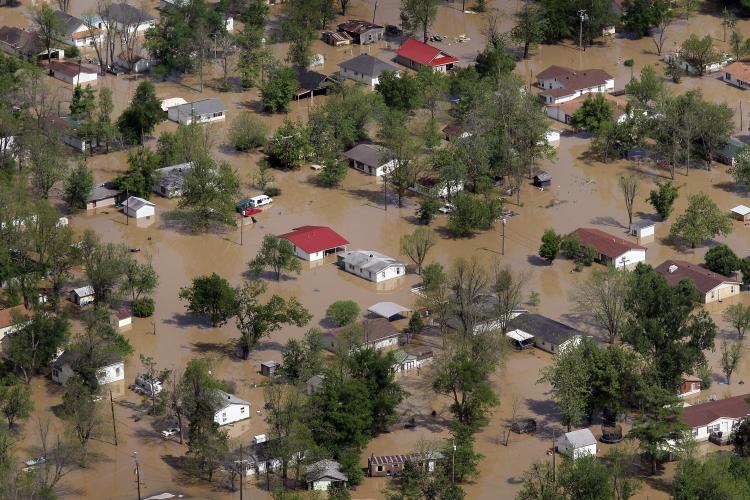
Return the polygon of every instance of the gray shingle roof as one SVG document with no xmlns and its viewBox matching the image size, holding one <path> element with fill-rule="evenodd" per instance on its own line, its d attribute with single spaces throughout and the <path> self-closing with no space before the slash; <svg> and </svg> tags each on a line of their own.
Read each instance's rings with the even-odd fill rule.
<svg viewBox="0 0 750 500">
<path fill-rule="evenodd" d="M 339 64 L 340 68 L 371 77 L 379 77 L 384 71 L 399 72 L 398 68 L 388 63 L 368 54 L 360 54 L 360 55 Z"/>
<path fill-rule="evenodd" d="M 350 159 L 361 163 L 368 166 L 378 167 L 388 162 L 387 158 L 391 156 L 390 150 L 382 146 L 373 144 L 363 143 L 355 146 L 348 151 L 344 153 L 344 156 Z"/>
<path fill-rule="evenodd" d="M 307 466 L 306 471 L 306 481 L 309 483 L 325 478 L 329 478 L 335 481 L 348 481 L 348 477 L 340 471 L 341 465 L 337 462 L 332 460 L 324 459 Z"/>
<path fill-rule="evenodd" d="M 343 262 L 347 265 L 352 265 L 367 271 L 375 273 L 380 272 L 392 266 L 406 266 L 402 262 L 395 259 L 374 251 L 362 250 L 353 250 L 345 253 L 342 257 Z"/>
<path fill-rule="evenodd" d="M 121 194 L 121 191 L 115 188 L 113 183 L 104 183 L 94 187 L 91 192 L 87 199 L 87 202 L 103 200 L 109 198 L 116 197 Z"/>
<path fill-rule="evenodd" d="M 112 3 L 110 10 L 110 18 L 114 21 L 124 25 L 128 25 L 155 20 L 154 16 L 143 10 L 123 2 L 124 3 Z"/>
<path fill-rule="evenodd" d="M 216 411 L 220 411 L 232 405 L 250 405 L 250 403 L 237 397 L 237 396 L 225 392 L 220 390 L 216 390 L 220 398 L 220 399 L 217 398 L 220 404 L 217 404 Z"/>
<path fill-rule="evenodd" d="M 509 321 L 506 329 L 510 331 L 518 329 L 548 342 L 553 345 L 560 345 L 572 338 L 582 335 L 581 332 L 569 326 L 541 315 L 532 313 L 524 313 Z"/>
<path fill-rule="evenodd" d="M 190 116 L 194 114 L 198 116 L 211 113 L 222 112 L 226 110 L 225 106 L 218 99 L 212 98 L 197 101 L 184 104 L 170 108 L 170 110 L 176 108 L 179 110 L 179 114 L 182 115 Z"/>
<path fill-rule="evenodd" d="M 565 434 L 566 439 L 570 442 L 573 447 L 578 448 L 593 445 L 597 443 L 596 439 L 592 432 L 588 429 L 582 429 L 570 432 Z"/>
<path fill-rule="evenodd" d="M 58 19 L 59 25 L 63 33 L 64 33 L 68 36 L 75 32 L 80 26 L 84 24 L 82 20 L 67 13 L 62 11 L 54 11 L 54 16 Z"/>
</svg>

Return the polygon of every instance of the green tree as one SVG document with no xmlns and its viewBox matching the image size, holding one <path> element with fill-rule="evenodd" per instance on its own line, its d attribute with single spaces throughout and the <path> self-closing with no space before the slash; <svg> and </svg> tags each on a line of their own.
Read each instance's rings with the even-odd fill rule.
<svg viewBox="0 0 750 500">
<path fill-rule="evenodd" d="M 425 196 L 420 199 L 420 203 L 417 212 L 417 216 L 420 222 L 425 225 L 429 225 L 437 214 L 439 213 L 440 203 L 439 199 L 429 196 Z"/>
<path fill-rule="evenodd" d="M 8 422 L 8 429 L 13 429 L 14 424 L 19 420 L 25 420 L 29 418 L 34 408 L 34 403 L 32 399 L 32 388 L 29 384 L 18 384 L 0 386 L 0 405 L 2 408 L 2 412 Z"/>
<path fill-rule="evenodd" d="M 124 273 L 124 280 L 122 286 L 122 291 L 131 295 L 132 302 L 136 302 L 145 296 L 151 295 L 156 289 L 159 283 L 159 278 L 150 260 L 140 263 L 133 258 L 127 264 Z"/>
<path fill-rule="evenodd" d="M 711 170 L 712 163 L 717 151 L 727 143 L 734 130 L 734 111 L 725 104 L 718 104 L 706 101 L 699 94 L 698 109 L 694 110 L 698 119 L 695 129 L 697 140 L 700 146 L 698 150 L 704 161 L 708 170 Z"/>
<path fill-rule="evenodd" d="M 453 201 L 455 208 L 449 215 L 448 226 L 449 231 L 458 237 L 464 237 L 469 236 L 478 230 L 485 230 L 491 228 L 501 215 L 502 211 L 502 201 L 488 193 L 483 196 L 472 195 L 463 191 L 461 191 L 454 196 Z"/>
<path fill-rule="evenodd" d="M 147 134 L 152 133 L 156 125 L 166 119 L 166 112 L 161 109 L 161 101 L 157 98 L 154 85 L 148 80 L 144 80 L 139 84 L 129 105 L 122 113 L 117 122 L 118 129 L 126 142 L 130 144 L 137 143 L 142 145 Z"/>
<path fill-rule="evenodd" d="M 521 490 L 515 499 L 520 500 L 562 500 L 566 498 L 561 489 L 561 484 L 557 481 L 556 472 L 549 462 L 535 462 L 531 466 L 524 474 Z"/>
<path fill-rule="evenodd" d="M 543 233 L 539 250 L 539 256 L 550 263 L 553 262 L 559 253 L 562 240 L 562 236 L 558 234 L 552 229 L 546 229 Z"/>
<path fill-rule="evenodd" d="M 69 336 L 70 325 L 66 315 L 58 316 L 43 310 L 37 310 L 30 320 L 17 319 L 25 325 L 15 334 L 8 337 L 7 346 L 4 350 L 9 361 L 15 372 L 19 374 L 27 384 L 31 382 L 33 376 L 38 374 L 48 366 L 56 356 L 59 349 L 66 343 Z"/>
<path fill-rule="evenodd" d="M 373 435 L 386 431 L 391 424 L 395 423 L 398 419 L 397 407 L 408 394 L 395 380 L 393 369 L 395 362 L 393 352 L 384 352 L 370 348 L 359 348 L 349 353 L 345 362 L 348 374 L 352 379 L 361 382 L 366 388 L 371 407 L 372 422 L 370 432 Z"/>
<path fill-rule="evenodd" d="M 737 269 L 738 271 L 740 264 L 739 259 L 735 253 L 726 245 L 720 244 L 708 250 L 704 258 L 705 259 L 706 267 L 712 271 L 727 276 L 732 276 Z"/>
<path fill-rule="evenodd" d="M 269 140 L 265 147 L 265 151 L 269 158 L 271 164 L 284 169 L 298 169 L 307 158 L 311 157 L 313 152 L 310 142 L 310 134 L 308 129 L 300 122 L 296 122 L 286 119 L 283 124 Z"/>
<path fill-rule="evenodd" d="M 512 72 L 516 65 L 515 60 L 505 45 L 504 39 L 500 38 L 494 43 L 488 43 L 483 51 L 476 55 L 476 71 L 483 77 L 491 78 L 496 82 L 500 81 L 503 77 L 508 75 Z"/>
<path fill-rule="evenodd" d="M 693 67 L 698 76 L 703 76 L 709 65 L 719 60 L 721 56 L 715 48 L 713 44 L 713 39 L 707 35 L 700 39 L 696 34 L 692 34 L 682 43 L 679 54 L 682 59 Z"/>
<path fill-rule="evenodd" d="M 88 444 L 90 439 L 98 434 L 101 428 L 102 421 L 97 409 L 92 390 L 79 375 L 73 375 L 65 382 L 61 414 L 63 420 L 71 431 L 78 443 L 80 451 L 79 463 L 83 465 L 86 461 Z"/>
<path fill-rule="evenodd" d="M 45 3 L 41 3 L 31 8 L 31 19 L 33 23 L 35 31 L 45 50 L 47 60 L 52 60 L 51 53 L 52 46 L 64 37 L 64 28 L 60 19 L 55 13 L 50 4 Z"/>
<path fill-rule="evenodd" d="M 668 181 L 663 183 L 657 183 L 657 189 L 650 191 L 648 200 L 663 220 L 666 220 L 672 212 L 674 203 L 679 195 L 679 187 L 673 185 L 671 181 Z"/>
<path fill-rule="evenodd" d="M 193 279 L 191 287 L 184 287 L 180 289 L 179 298 L 187 302 L 187 309 L 192 314 L 205 316 L 214 327 L 221 326 L 237 313 L 238 302 L 237 297 L 238 293 L 236 289 L 232 288 L 226 280 L 215 273 L 208 276 L 200 276 Z"/>
<path fill-rule="evenodd" d="M 725 236 L 732 232 L 732 224 L 730 218 L 713 201 L 709 196 L 703 193 L 697 193 L 688 197 L 688 205 L 684 213 L 677 217 L 670 230 L 670 237 L 682 242 L 689 244 L 692 249 L 706 240 L 720 235 Z"/>
<path fill-rule="evenodd" d="M 112 96 L 112 90 L 108 87 L 100 87 L 98 95 L 98 100 L 97 113 L 95 117 L 95 125 L 94 123 L 96 141 L 100 145 L 104 143 L 107 154 L 109 151 L 110 141 L 115 137 L 116 129 L 112 121 L 111 117 L 114 107 Z"/>
<path fill-rule="evenodd" d="M 284 112 L 288 112 L 292 100 L 299 86 L 299 82 L 293 69 L 287 67 L 279 66 L 272 69 L 267 79 L 263 84 L 261 90 L 261 99 L 263 110 L 271 113 Z"/>
<path fill-rule="evenodd" d="M 576 129 L 594 133 L 598 131 L 602 124 L 613 120 L 613 111 L 610 105 L 601 93 L 597 93 L 594 95 L 589 95 L 578 110 L 572 114 L 570 124 Z"/>
<path fill-rule="evenodd" d="M 88 198 L 94 186 L 94 181 L 92 173 L 84 161 L 79 161 L 65 181 L 65 198 L 67 203 L 70 208 L 84 209 Z"/>
<path fill-rule="evenodd" d="M 288 381 L 294 384 L 301 382 L 305 382 L 314 375 L 319 375 L 323 371 L 324 365 L 322 354 L 322 344 L 320 338 L 320 331 L 316 329 L 310 329 L 305 335 L 302 341 L 295 339 L 289 339 L 286 344 L 282 353 L 282 358 L 281 371 Z"/>
<path fill-rule="evenodd" d="M 731 385 L 731 376 L 737 367 L 739 363 L 742 353 L 742 346 L 740 342 L 736 342 L 729 346 L 726 341 L 723 341 L 721 347 L 721 363 L 722 371 L 726 377 L 727 385 Z"/>
<path fill-rule="evenodd" d="M 640 78 L 631 79 L 626 85 L 626 91 L 639 105 L 645 109 L 650 109 L 652 103 L 657 101 L 662 96 L 665 91 L 665 86 L 663 81 L 657 74 L 653 66 L 647 65 L 641 69 Z"/>
<path fill-rule="evenodd" d="M 337 187 L 341 185 L 348 174 L 349 168 L 345 162 L 333 159 L 325 161 L 323 167 L 316 177 L 317 182 L 326 187 Z"/>
<path fill-rule="evenodd" d="M 360 312 L 360 309 L 357 303 L 351 300 L 339 300 L 332 303 L 326 310 L 326 319 L 338 326 L 346 326 L 354 323 L 359 316 Z"/>
<path fill-rule="evenodd" d="M 584 358 L 586 346 L 584 342 L 578 345 L 569 347 L 554 356 L 553 363 L 542 368 L 540 372 L 541 376 L 537 383 L 549 383 L 552 388 L 552 397 L 560 411 L 564 424 L 570 432 L 572 427 L 579 425 L 588 408 L 589 384 L 590 376 Z"/>
<path fill-rule="evenodd" d="M 728 171 L 733 177 L 736 183 L 742 185 L 747 190 L 750 186 L 750 150 L 745 146 L 735 157 L 735 161 L 733 165 L 729 167 Z"/>
<path fill-rule="evenodd" d="M 437 14 L 437 4 L 436 0 L 402 0 L 401 3 L 400 13 L 401 25 L 405 31 L 411 34 L 421 34 L 425 44 L 428 40 L 428 31 L 435 21 Z"/>
<path fill-rule="evenodd" d="M 750 417 L 744 417 L 736 424 L 732 431 L 731 438 L 731 442 L 734 448 L 734 452 L 741 457 L 746 457 L 750 456 Z"/>
<path fill-rule="evenodd" d="M 530 49 L 535 47 L 544 40 L 545 32 L 547 28 L 547 20 L 541 7 L 534 4 L 529 5 L 527 2 L 523 9 L 516 14 L 517 22 L 510 34 L 514 41 L 523 45 L 524 49 L 523 54 L 524 59 L 528 58 Z"/>
<path fill-rule="evenodd" d="M 129 151 L 127 160 L 128 168 L 125 173 L 115 178 L 115 182 L 120 190 L 124 191 L 129 195 L 148 199 L 153 190 L 157 174 L 156 170 L 159 166 L 159 158 L 154 152 L 144 147 L 140 147 Z"/>
<path fill-rule="evenodd" d="M 739 343 L 743 340 L 747 330 L 750 325 L 750 306 L 746 306 L 740 303 L 736 304 L 733 304 L 726 308 L 723 314 L 723 319 L 737 330 L 738 338 Z"/>
<path fill-rule="evenodd" d="M 453 422 L 451 426 L 452 440 L 443 452 L 446 457 L 452 453 L 452 473 L 454 473 L 457 481 L 461 482 L 479 475 L 478 466 L 482 456 L 474 450 L 474 429 L 467 425 L 461 423 Z M 455 451 L 452 450 L 455 444 Z"/>
<path fill-rule="evenodd" d="M 672 5 L 668 1 L 664 0 L 649 1 L 645 0 L 624 0 L 622 7 L 623 12 L 622 19 L 623 27 L 628 31 L 640 38 L 648 35 L 652 29 L 657 28 L 664 16 L 668 15 L 672 9 Z"/>
<path fill-rule="evenodd" d="M 373 423 L 372 402 L 369 397 L 369 392 L 364 382 L 355 379 L 344 381 L 325 381 L 321 387 L 309 399 L 309 406 L 310 416 L 307 421 L 316 443 L 333 453 L 352 447 L 362 448 L 370 439 Z"/>
<path fill-rule="evenodd" d="M 94 291 L 95 303 L 102 305 L 107 305 L 116 301 L 120 296 L 125 272 L 132 258 L 127 246 L 123 244 L 101 243 L 97 242 L 94 253 L 85 258 L 84 267 L 87 279 Z"/>
<path fill-rule="evenodd" d="M 275 294 L 270 297 L 266 303 L 261 303 L 259 299 L 267 289 L 266 283 L 259 281 L 254 280 L 246 282 L 237 294 L 236 325 L 241 335 L 238 341 L 238 346 L 241 350 L 244 359 L 248 359 L 250 351 L 255 348 L 262 339 L 286 325 L 301 327 L 307 324 L 312 316 L 294 297 L 287 299 Z"/>
<path fill-rule="evenodd" d="M 750 484 L 747 479 L 748 469 L 748 464 L 745 459 L 728 454 L 708 454 L 703 462 L 693 458 L 681 461 L 678 467 L 671 488 L 672 497 L 676 500 L 687 500 L 699 498 L 731 499 L 738 500 L 750 496 Z"/>
<path fill-rule="evenodd" d="M 279 238 L 270 234 L 265 236 L 258 251 L 255 258 L 248 263 L 251 272 L 256 276 L 260 276 L 264 270 L 270 268 L 274 273 L 278 282 L 281 278 L 282 272 L 294 272 L 299 275 L 302 269 L 300 261 L 295 255 L 294 246 L 290 241 L 283 238 Z"/>
<path fill-rule="evenodd" d="M 559 482 L 568 498 L 594 498 L 604 500 L 614 500 L 613 491 L 611 485 L 611 473 L 608 467 L 594 456 L 587 455 L 575 459 L 567 458 L 561 463 Z"/>
<path fill-rule="evenodd" d="M 386 71 L 380 76 L 375 89 L 382 97 L 385 104 L 389 108 L 401 111 L 410 111 L 416 108 L 420 105 L 420 94 L 421 90 L 417 78 L 408 74 L 404 74 L 399 77 L 394 72 Z"/>
<path fill-rule="evenodd" d="M 437 237 L 434 231 L 425 227 L 416 228 L 412 233 L 401 236 L 401 253 L 409 257 L 416 266 L 417 274 L 421 274 L 423 264 L 430 250 L 437 243 Z"/>
<path fill-rule="evenodd" d="M 265 124 L 258 119 L 253 113 L 247 110 L 243 110 L 233 121 L 229 131 L 229 142 L 239 151 L 249 151 L 259 147 L 265 144 L 268 130 Z"/>
</svg>

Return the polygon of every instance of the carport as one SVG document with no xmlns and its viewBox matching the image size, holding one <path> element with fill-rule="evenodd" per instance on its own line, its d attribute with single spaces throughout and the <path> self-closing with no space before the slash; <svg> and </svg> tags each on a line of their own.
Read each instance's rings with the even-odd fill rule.
<svg viewBox="0 0 750 500">
<path fill-rule="evenodd" d="M 412 310 L 410 309 L 392 302 L 379 302 L 368 308 L 369 312 L 375 315 L 386 319 L 390 321 L 401 318 L 405 318 L 407 313 L 408 313 Z"/>
<path fill-rule="evenodd" d="M 516 329 L 506 333 L 506 336 L 510 338 L 513 342 L 514 346 L 518 349 L 524 349 L 533 347 L 533 342 L 534 336 L 528 333 L 518 329 Z"/>
</svg>

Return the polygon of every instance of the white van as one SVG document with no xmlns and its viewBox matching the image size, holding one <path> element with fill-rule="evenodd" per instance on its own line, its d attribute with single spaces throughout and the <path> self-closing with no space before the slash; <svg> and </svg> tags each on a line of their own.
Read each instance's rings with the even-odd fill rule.
<svg viewBox="0 0 750 500">
<path fill-rule="evenodd" d="M 136 378 L 132 388 L 136 393 L 152 396 L 158 395 L 162 390 L 162 383 L 158 380 L 151 380 L 144 375 L 140 375 L 136 377 Z"/>
<path fill-rule="evenodd" d="M 255 208 L 269 204 L 273 201 L 271 197 L 264 195 L 259 195 L 248 199 L 250 207 Z"/>
</svg>

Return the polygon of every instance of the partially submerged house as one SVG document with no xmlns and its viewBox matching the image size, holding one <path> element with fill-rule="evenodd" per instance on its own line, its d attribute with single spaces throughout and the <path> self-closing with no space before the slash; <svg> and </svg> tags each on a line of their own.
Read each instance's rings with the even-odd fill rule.
<svg viewBox="0 0 750 500">
<path fill-rule="evenodd" d="M 143 73 L 148 71 L 151 69 L 153 61 L 149 52 L 146 48 L 142 48 L 131 53 L 124 51 L 120 52 L 117 57 L 117 64 L 122 67 L 127 71 L 133 73 Z"/>
<path fill-rule="evenodd" d="M 654 237 L 655 233 L 655 224 L 652 220 L 642 219 L 631 222 L 629 229 L 629 233 L 633 236 L 636 236 L 639 240 L 650 237 Z"/>
<path fill-rule="evenodd" d="M 360 143 L 344 153 L 344 156 L 349 159 L 352 167 L 365 173 L 379 177 L 389 173 L 395 168 L 396 163 L 391 152 L 385 147 L 378 145 L 366 143 Z"/>
<path fill-rule="evenodd" d="M 113 182 L 107 182 L 95 186 L 90 193 L 86 200 L 86 210 L 93 210 L 99 208 L 114 206 L 121 202 L 124 197 L 122 191 L 118 190 Z"/>
<path fill-rule="evenodd" d="M 570 457 L 574 460 L 586 456 L 595 456 L 597 453 L 597 440 L 591 431 L 587 428 L 570 432 L 563 434 L 557 442 L 557 451 Z"/>
<path fill-rule="evenodd" d="M 402 262 L 377 252 L 368 250 L 355 250 L 353 251 L 348 251 L 338 256 L 338 264 L 342 270 L 359 276 L 370 281 L 378 283 L 388 280 L 404 276 L 406 273 L 406 265 Z"/>
<path fill-rule="evenodd" d="M 728 83 L 744 90 L 750 89 L 750 64 L 740 61 L 735 61 L 723 68 L 723 80 Z"/>
<path fill-rule="evenodd" d="M 662 275 L 670 286 L 674 286 L 684 279 L 691 281 L 697 290 L 701 295 L 704 303 L 710 303 L 720 301 L 724 299 L 738 295 L 740 292 L 740 282 L 734 277 L 727 277 L 709 270 L 697 265 L 681 260 L 667 260 L 655 268 L 655 271 Z"/>
<path fill-rule="evenodd" d="M 427 347 L 421 346 L 403 350 L 397 350 L 394 354 L 394 364 L 392 368 L 394 373 L 401 373 L 420 368 L 421 367 L 432 362 L 433 358 L 433 350 Z"/>
<path fill-rule="evenodd" d="M 155 26 L 156 17 L 144 10 L 128 3 L 123 2 L 111 4 L 108 14 L 109 19 L 113 26 L 120 31 L 127 31 L 134 34 L 143 32 Z M 99 27 L 105 29 L 104 21 L 100 20 Z"/>
<path fill-rule="evenodd" d="M 294 99 L 298 99 L 311 98 L 318 95 L 326 95 L 330 87 L 338 83 L 335 78 L 315 71 L 307 70 L 302 70 L 297 72 L 297 78 L 299 83 L 299 87 L 295 93 Z"/>
<path fill-rule="evenodd" d="M 75 373 L 76 366 L 81 355 L 76 351 L 66 350 L 52 362 L 51 369 L 51 379 L 56 382 L 62 385 Z M 102 360 L 102 364 L 97 369 L 97 382 L 102 385 L 124 380 L 125 376 L 124 365 L 123 359 L 115 355 L 107 355 Z"/>
<path fill-rule="evenodd" d="M 318 374 L 309 378 L 306 382 L 306 394 L 311 395 L 318 391 L 325 380 L 326 376 L 322 374 Z"/>
<path fill-rule="evenodd" d="M 743 222 L 746 222 L 750 220 L 750 207 L 741 204 L 732 208 L 730 211 L 733 218 Z"/>
<path fill-rule="evenodd" d="M 132 325 L 132 312 L 128 309 L 123 308 L 116 311 L 113 321 L 114 325 L 118 328 L 124 328 Z"/>
<path fill-rule="evenodd" d="M 746 141 L 736 137 L 730 137 L 728 141 L 714 154 L 714 159 L 723 164 L 734 168 L 738 155 L 748 147 Z"/>
<path fill-rule="evenodd" d="M 642 246 L 619 237 L 594 228 L 578 228 L 570 235 L 577 237 L 580 243 L 585 246 L 593 247 L 597 252 L 597 261 L 606 265 L 612 264 L 617 268 L 633 268 L 637 263 L 645 261 L 646 257 L 646 248 Z"/>
<path fill-rule="evenodd" d="M 14 320 L 17 318 L 30 318 L 31 313 L 23 304 L 16 305 L 16 306 L 0 309 L 0 341 L 8 335 L 12 334 L 20 330 L 26 323 L 22 322 L 18 323 Z"/>
<path fill-rule="evenodd" d="M 390 347 L 397 346 L 401 334 L 388 320 L 381 318 L 365 320 L 361 323 L 362 335 L 359 345 L 365 348 L 370 348 L 378 350 Z M 349 329 L 345 327 L 321 334 L 321 341 L 325 349 L 334 352 L 338 349 L 342 340 L 342 335 Z M 356 345 L 351 347 L 356 349 Z"/>
<path fill-rule="evenodd" d="M 602 69 L 590 69 L 576 70 L 562 66 L 552 65 L 537 75 L 537 86 L 542 89 L 541 94 L 544 98 L 547 105 L 560 104 L 577 98 L 588 93 L 604 93 L 614 90 L 614 77 Z"/>
<path fill-rule="evenodd" d="M 295 228 L 290 232 L 278 235 L 278 238 L 286 239 L 294 245 L 294 254 L 305 261 L 315 261 L 323 259 L 325 256 L 345 251 L 349 241 L 344 238 L 329 227 L 325 226 L 303 226 Z"/>
<path fill-rule="evenodd" d="M 692 75 L 696 75 L 699 73 L 698 69 L 688 62 L 683 59 L 679 51 L 675 52 L 669 53 L 662 58 L 667 64 L 673 61 L 685 72 Z M 707 64 L 705 69 L 704 74 L 714 73 L 719 71 L 730 63 L 732 59 L 728 54 L 720 54 L 719 59 Z"/>
<path fill-rule="evenodd" d="M 553 354 L 563 351 L 567 348 L 579 344 L 584 334 L 576 329 L 542 315 L 533 313 L 523 313 L 510 320 L 506 327 L 508 337 L 514 340 L 526 343 L 532 343 L 538 348 Z"/>
<path fill-rule="evenodd" d="M 551 185 L 552 176 L 548 172 L 544 171 L 538 171 L 534 176 L 532 182 L 535 187 L 540 188 L 546 187 Z"/>
<path fill-rule="evenodd" d="M 746 401 L 750 394 L 745 394 L 728 398 L 685 407 L 682 412 L 681 419 L 692 431 L 693 438 L 697 441 L 707 441 L 712 434 L 722 433 L 728 436 L 736 424 L 742 419 L 750 415 L 750 404 Z"/>
<path fill-rule="evenodd" d="M 46 59 L 48 55 L 46 47 L 35 31 L 22 29 L 16 26 L 2 26 L 0 29 L 0 50 L 23 59 L 35 62 L 41 59 Z M 50 47 L 49 56 L 50 59 L 60 59 L 64 58 L 64 49 L 56 44 Z"/>
<path fill-rule="evenodd" d="M 396 67 L 382 60 L 367 54 L 361 54 L 353 58 L 339 64 L 342 76 L 365 84 L 374 90 L 376 85 L 378 85 L 380 76 L 385 72 L 390 72 L 399 77 L 401 71 Z"/>
<path fill-rule="evenodd" d="M 217 390 L 218 396 L 215 411 L 214 421 L 220 426 L 226 425 L 249 418 L 250 416 L 250 403 L 224 391 Z"/>
<path fill-rule="evenodd" d="M 354 39 L 348 32 L 342 31 L 323 31 L 321 35 L 321 39 L 327 44 L 335 47 L 344 46 L 350 45 Z"/>
<path fill-rule="evenodd" d="M 367 21 L 361 20 L 351 20 L 340 24 L 338 26 L 339 31 L 347 33 L 355 43 L 362 45 L 373 43 L 383 39 L 385 28 Z"/>
<path fill-rule="evenodd" d="M 425 176 L 419 178 L 411 188 L 409 189 L 424 196 L 428 196 L 444 198 L 448 198 L 464 189 L 464 181 L 449 181 L 441 179 L 436 176 Z"/>
<path fill-rule="evenodd" d="M 395 477 L 401 474 L 407 462 L 415 463 L 429 473 L 434 472 L 437 462 L 445 458 L 443 454 L 439 452 L 429 452 L 427 453 L 417 453 L 406 455 L 390 455 L 378 456 L 372 455 L 368 459 L 368 475 L 371 477 Z"/>
<path fill-rule="evenodd" d="M 78 133 L 77 129 L 80 124 L 71 117 L 48 116 L 45 120 L 45 123 L 48 133 L 65 144 L 81 152 L 90 151 L 91 147 L 96 147 L 97 143 L 95 138 L 83 139 Z"/>
<path fill-rule="evenodd" d="M 104 35 L 103 31 L 92 26 L 92 29 L 89 29 L 83 19 L 71 15 L 61 10 L 58 10 L 53 13 L 57 21 L 57 25 L 62 36 L 62 40 L 71 45 L 78 47 L 83 47 L 92 45 L 100 40 Z"/>
<path fill-rule="evenodd" d="M 578 96 L 578 97 L 555 104 L 548 104 L 545 110 L 547 115 L 551 118 L 566 124 L 570 124 L 573 116 L 576 111 L 581 108 L 586 100 L 592 96 L 589 94 Z M 624 99 L 607 93 L 600 93 L 612 110 L 612 117 L 616 122 L 621 123 L 628 118 L 626 110 L 628 102 Z"/>
<path fill-rule="evenodd" d="M 169 120 L 176 122 L 183 125 L 189 125 L 192 123 L 207 123 L 220 121 L 224 121 L 226 109 L 219 99 L 211 98 L 200 100 L 170 107 L 167 111 Z"/>
<path fill-rule="evenodd" d="M 133 196 L 130 196 L 124 203 L 123 211 L 128 217 L 137 218 L 147 218 L 155 215 L 155 204 L 145 199 Z"/>
<path fill-rule="evenodd" d="M 324 491 L 328 491 L 333 484 L 347 484 L 348 478 L 341 470 L 341 465 L 336 461 L 325 459 L 306 466 L 305 479 L 308 490 Z"/>
<path fill-rule="evenodd" d="M 274 376 L 277 370 L 280 366 L 280 364 L 274 361 L 266 361 L 261 363 L 261 375 L 265 376 L 270 377 Z"/>
<path fill-rule="evenodd" d="M 95 301 L 95 295 L 93 287 L 89 285 L 73 289 L 70 293 L 70 300 L 75 304 L 81 307 L 91 304 Z"/>
<path fill-rule="evenodd" d="M 699 393 L 702 389 L 702 380 L 698 377 L 692 375 L 682 374 L 680 386 L 677 392 L 679 397 L 687 397 Z"/>
<path fill-rule="evenodd" d="M 444 52 L 438 48 L 423 42 L 410 38 L 402 44 L 396 52 L 396 62 L 401 64 L 414 70 L 418 70 L 423 67 L 429 67 L 434 71 L 443 73 L 452 69 L 459 62 L 458 58 Z"/>
<path fill-rule="evenodd" d="M 161 168 L 156 170 L 153 191 L 162 196 L 168 198 L 182 197 L 185 181 L 185 177 L 193 166 L 192 162 L 189 162 L 168 167 Z"/>
</svg>

